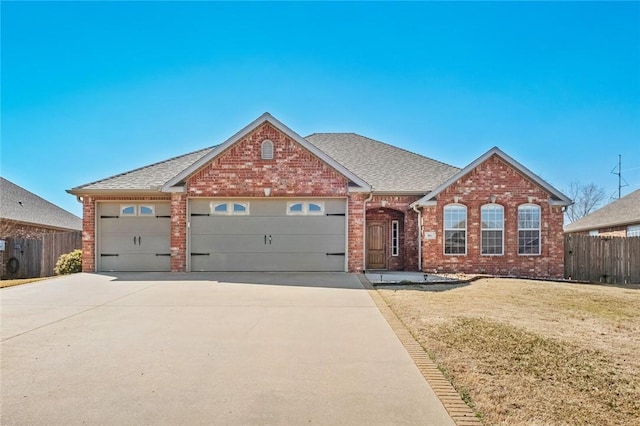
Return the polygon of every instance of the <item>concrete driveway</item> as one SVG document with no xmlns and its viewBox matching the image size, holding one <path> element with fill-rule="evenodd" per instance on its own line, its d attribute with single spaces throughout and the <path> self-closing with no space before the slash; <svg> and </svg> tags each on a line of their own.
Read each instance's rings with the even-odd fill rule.
<svg viewBox="0 0 640 426">
<path fill-rule="evenodd" d="M 318 425 L 452 425 L 453 422 L 355 275 L 345 274 L 240 274 L 169 274 L 143 273 L 110 275 L 79 274 L 1 290 L 1 425 L 46 424 L 50 425 L 97 424 Z"/>
</svg>

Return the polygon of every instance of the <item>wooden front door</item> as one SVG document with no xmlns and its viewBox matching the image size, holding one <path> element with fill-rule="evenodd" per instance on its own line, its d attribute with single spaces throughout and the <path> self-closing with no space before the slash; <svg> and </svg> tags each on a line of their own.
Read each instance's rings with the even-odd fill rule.
<svg viewBox="0 0 640 426">
<path fill-rule="evenodd" d="M 366 234 L 367 241 L 366 245 L 367 249 L 366 260 L 367 258 L 366 267 L 368 269 L 387 269 L 386 260 L 386 227 L 384 222 L 372 222 L 367 225 L 367 236 Z"/>
</svg>

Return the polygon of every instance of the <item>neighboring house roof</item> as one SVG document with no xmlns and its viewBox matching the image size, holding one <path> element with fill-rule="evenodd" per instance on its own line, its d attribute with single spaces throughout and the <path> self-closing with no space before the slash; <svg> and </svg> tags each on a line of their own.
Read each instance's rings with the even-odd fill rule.
<svg viewBox="0 0 640 426">
<path fill-rule="evenodd" d="M 190 166 L 199 159 L 212 151 L 215 147 L 210 147 L 146 166 L 97 181 L 76 187 L 67 192 L 75 194 L 82 194 L 86 193 L 117 190 L 122 191 L 142 192 L 159 191 L 161 187 L 178 174 Z"/>
<path fill-rule="evenodd" d="M 640 189 L 639 189 L 603 207 L 584 217 L 569 224 L 564 227 L 564 232 L 578 232 L 618 226 L 622 226 L 634 224 L 640 224 Z"/>
<path fill-rule="evenodd" d="M 24 223 L 54 228 L 73 230 L 82 230 L 82 219 L 11 182 L 4 178 L 0 177 L 0 218 Z"/>
<path fill-rule="evenodd" d="M 207 153 L 167 182 L 163 187 L 163 191 L 171 191 L 190 175 L 202 167 L 229 147 L 243 138 L 259 126 L 266 122 L 270 124 L 290 138 L 298 143 L 351 181 L 362 189 L 366 191 L 370 190 L 369 185 L 358 176 L 351 171 L 344 167 L 344 165 L 332 158 L 278 120 L 269 113 L 265 113 L 246 126 L 230 138 Z"/>
<path fill-rule="evenodd" d="M 379 141 L 353 133 L 315 133 L 304 138 L 370 184 L 374 192 L 395 192 L 424 193 L 434 188 L 461 169 Z"/>
<path fill-rule="evenodd" d="M 550 205 L 567 206 L 572 204 L 571 199 L 566 196 L 521 164 L 498 148 L 494 147 L 461 170 L 452 176 L 436 188 L 411 205 L 425 206 L 432 205 L 435 201 L 435 197 L 459 179 L 463 177 L 492 156 L 496 155 L 524 176 L 546 190 L 550 195 Z"/>
</svg>

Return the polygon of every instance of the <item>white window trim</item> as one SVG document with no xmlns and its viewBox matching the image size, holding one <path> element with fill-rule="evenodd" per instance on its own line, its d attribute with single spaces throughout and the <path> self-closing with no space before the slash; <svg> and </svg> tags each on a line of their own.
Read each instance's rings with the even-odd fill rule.
<svg viewBox="0 0 640 426">
<path fill-rule="evenodd" d="M 443 249 L 443 254 L 446 256 L 467 256 L 468 246 L 468 209 L 466 205 L 457 203 L 453 203 L 443 206 L 443 241 L 442 245 Z M 465 210 L 465 229 L 464 227 L 465 236 L 464 253 L 446 253 L 446 230 L 452 231 L 454 230 L 459 231 L 463 229 L 457 228 L 446 228 L 445 211 L 446 207 L 463 207 Z"/>
<path fill-rule="evenodd" d="M 223 216 L 236 215 L 234 216 L 243 215 L 250 215 L 250 202 L 228 201 L 230 202 L 210 202 L 210 215 Z M 234 206 L 236 203 L 245 207 L 245 211 L 234 211 Z M 223 212 L 214 210 L 221 205 L 226 205 L 226 211 Z"/>
<path fill-rule="evenodd" d="M 275 150 L 274 144 L 271 140 L 267 139 L 261 143 L 261 159 L 266 160 L 273 160 L 274 158 L 274 148 Z"/>
<path fill-rule="evenodd" d="M 542 252 L 542 209 L 540 205 L 534 204 L 523 204 L 518 206 L 517 214 L 516 218 L 517 222 L 517 254 L 520 256 L 540 256 Z M 538 242 L 539 240 L 538 249 L 538 253 L 520 253 L 520 238 L 519 231 L 532 231 L 534 230 L 538 231 Z M 539 213 L 539 224 L 538 228 L 520 228 L 519 212 L 522 207 L 536 207 Z"/>
<path fill-rule="evenodd" d="M 487 203 L 489 204 L 482 205 L 480 209 L 480 252 L 481 256 L 504 256 L 504 223 L 505 221 L 504 206 L 496 203 Z M 485 207 L 500 207 L 502 211 L 502 219 L 501 228 L 483 228 L 482 223 L 482 209 Z M 501 253 L 483 253 L 484 248 L 483 244 L 482 231 L 501 231 Z"/>
<path fill-rule="evenodd" d="M 155 204 L 132 203 L 130 204 L 120 204 L 120 211 L 119 215 L 122 217 L 155 217 L 156 213 Z M 124 213 L 125 208 L 133 208 L 135 212 L 131 213 Z M 151 213 L 142 213 L 142 208 L 146 208 L 144 207 L 151 209 Z"/>
<path fill-rule="evenodd" d="M 137 216 L 138 209 L 136 204 L 121 204 L 120 207 L 120 216 L 128 217 L 132 217 Z M 124 210 L 131 207 L 132 207 L 134 211 L 133 213 L 125 213 Z"/>
<path fill-rule="evenodd" d="M 138 211 L 138 216 L 146 217 L 150 217 L 155 216 L 155 205 L 151 204 L 139 204 L 138 206 L 137 213 Z M 142 212 L 143 208 L 149 208 L 151 211 L 151 213 L 144 213 Z"/>
<path fill-rule="evenodd" d="M 395 257 L 399 256 L 399 238 L 400 240 L 399 231 L 399 221 L 397 220 L 392 220 L 391 225 L 391 254 L 394 258 Z M 395 237 L 394 235 L 395 232 Z"/>
<path fill-rule="evenodd" d="M 325 213 L 325 207 L 324 202 L 320 201 L 291 201 L 286 204 L 286 215 L 309 216 L 323 216 Z M 298 204 L 302 205 L 302 211 L 291 211 L 291 207 Z M 320 206 L 320 211 L 310 211 L 309 206 L 311 204 Z"/>
<path fill-rule="evenodd" d="M 590 236 L 597 236 L 599 235 L 599 231 L 597 230 L 590 230 L 588 234 Z"/>
</svg>

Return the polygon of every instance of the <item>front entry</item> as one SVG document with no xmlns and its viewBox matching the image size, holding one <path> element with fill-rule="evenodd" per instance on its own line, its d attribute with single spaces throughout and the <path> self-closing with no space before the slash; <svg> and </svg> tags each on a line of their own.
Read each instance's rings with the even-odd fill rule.
<svg viewBox="0 0 640 426">
<path fill-rule="evenodd" d="M 387 269 L 386 258 L 386 246 L 385 242 L 386 230 L 385 222 L 372 222 L 367 224 L 367 238 L 366 269 Z"/>
</svg>

